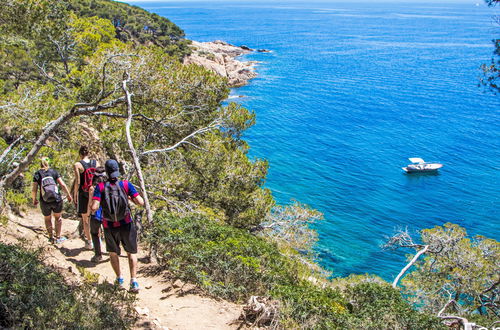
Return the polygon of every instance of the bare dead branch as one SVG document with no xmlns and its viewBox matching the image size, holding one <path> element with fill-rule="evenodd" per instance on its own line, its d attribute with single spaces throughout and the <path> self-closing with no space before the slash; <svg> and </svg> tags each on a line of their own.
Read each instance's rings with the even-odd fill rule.
<svg viewBox="0 0 500 330">
<path fill-rule="evenodd" d="M 146 190 L 144 178 L 142 172 L 142 170 L 136 150 L 133 144 L 130 129 L 131 131 L 131 126 L 133 114 L 132 103 L 132 94 L 128 88 L 128 84 L 131 80 L 129 72 L 125 70 L 126 79 L 122 83 L 122 87 L 124 92 L 126 96 L 127 110 L 127 118 L 125 126 L 126 131 L 126 135 L 129 148 L 132 155 L 135 168 L 143 194 L 145 204 L 147 220 L 150 225 L 153 221 L 153 216 L 149 201 L 148 195 Z"/>
<path fill-rule="evenodd" d="M 42 75 L 47 79 L 51 81 L 56 83 L 56 86 L 61 87 L 63 87 L 63 89 L 66 89 L 62 83 L 58 80 L 53 77 L 47 73 L 45 68 L 44 66 L 39 64 L 35 61 L 33 60 L 32 62 L 39 70 Z"/>
<path fill-rule="evenodd" d="M 396 288 L 397 284 L 402 276 L 406 273 L 406 272 L 417 260 L 422 254 L 426 253 L 429 247 L 428 245 L 425 245 L 424 248 L 417 252 L 410 262 L 403 268 L 393 282 L 392 287 L 395 288 Z"/>
<path fill-rule="evenodd" d="M 218 120 L 214 120 L 210 125 L 196 130 L 174 144 L 168 147 L 162 149 L 158 149 L 148 150 L 141 153 L 141 156 L 148 155 L 155 153 L 169 152 L 179 147 L 180 145 L 185 144 L 189 144 L 189 140 L 196 136 L 212 130 L 221 126 Z"/>
<path fill-rule="evenodd" d="M 7 156 L 15 146 L 18 143 L 24 138 L 24 135 L 21 135 L 6 148 L 0 156 L 0 164 L 4 162 L 4 161 Z"/>
</svg>

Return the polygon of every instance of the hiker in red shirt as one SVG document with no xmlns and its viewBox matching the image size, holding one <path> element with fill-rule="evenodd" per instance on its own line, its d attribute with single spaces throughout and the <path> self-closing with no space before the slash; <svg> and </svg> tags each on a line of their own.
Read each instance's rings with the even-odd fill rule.
<svg viewBox="0 0 500 330">
<path fill-rule="evenodd" d="M 101 205 L 102 209 L 102 221 L 104 229 L 106 248 L 109 253 L 112 267 L 117 277 L 115 283 L 123 288 L 124 283 L 119 264 L 120 246 L 121 244 L 127 253 L 131 279 L 130 282 L 130 292 L 138 292 L 139 286 L 136 278 L 137 270 L 137 232 L 134 224 L 132 220 L 131 212 L 128 203 L 129 198 L 137 205 L 143 206 L 144 202 L 142 198 L 131 183 L 125 180 L 119 180 L 120 173 L 118 164 L 116 160 L 111 159 L 105 162 L 105 169 L 108 177 L 108 181 L 99 183 L 95 188 L 93 196 L 92 209 L 93 213 L 98 210 Z"/>
</svg>

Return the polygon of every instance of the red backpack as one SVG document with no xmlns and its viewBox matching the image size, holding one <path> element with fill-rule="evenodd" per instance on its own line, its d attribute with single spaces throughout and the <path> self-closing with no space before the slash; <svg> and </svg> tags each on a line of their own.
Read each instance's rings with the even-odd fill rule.
<svg viewBox="0 0 500 330">
<path fill-rule="evenodd" d="M 96 171 L 96 160 L 91 160 L 89 165 L 83 161 L 80 161 L 80 162 L 84 169 L 84 172 L 82 173 L 83 177 L 83 181 L 80 182 L 82 189 L 84 192 L 88 192 L 90 188 L 92 185 L 93 178 Z"/>
</svg>

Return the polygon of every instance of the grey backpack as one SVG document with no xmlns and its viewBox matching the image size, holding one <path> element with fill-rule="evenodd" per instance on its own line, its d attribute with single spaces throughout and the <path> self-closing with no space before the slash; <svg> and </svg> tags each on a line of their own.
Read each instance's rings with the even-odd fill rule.
<svg viewBox="0 0 500 330">
<path fill-rule="evenodd" d="M 41 180 L 41 192 L 42 198 L 45 202 L 49 203 L 58 201 L 59 197 L 59 193 L 57 185 L 54 179 L 48 172 L 48 171 L 43 172 L 45 173 L 40 173 L 42 177 Z"/>
</svg>

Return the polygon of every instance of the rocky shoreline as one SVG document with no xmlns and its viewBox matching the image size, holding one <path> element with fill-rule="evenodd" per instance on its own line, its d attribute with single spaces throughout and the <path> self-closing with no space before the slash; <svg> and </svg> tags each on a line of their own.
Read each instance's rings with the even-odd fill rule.
<svg viewBox="0 0 500 330">
<path fill-rule="evenodd" d="M 200 65 L 214 72 L 219 75 L 228 79 L 230 87 L 240 87 L 246 85 L 249 80 L 256 77 L 255 67 L 258 61 L 242 61 L 235 59 L 239 56 L 250 53 L 254 51 L 263 52 L 270 52 L 264 49 L 255 50 L 245 46 L 235 46 L 223 41 L 218 40 L 211 42 L 200 42 L 192 41 L 191 47 L 193 52 L 184 59 L 184 64 L 190 64 L 192 63 Z"/>
</svg>

